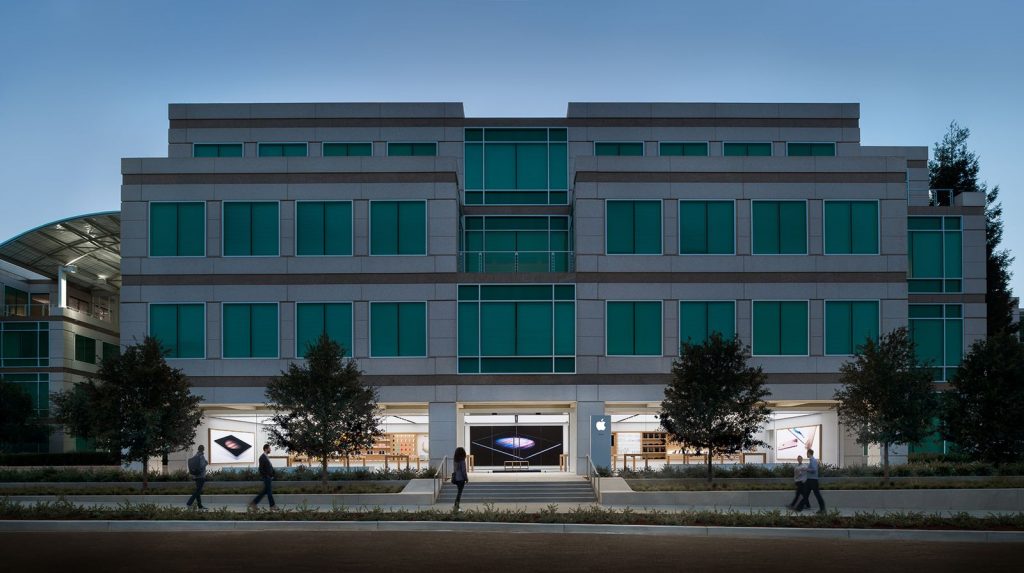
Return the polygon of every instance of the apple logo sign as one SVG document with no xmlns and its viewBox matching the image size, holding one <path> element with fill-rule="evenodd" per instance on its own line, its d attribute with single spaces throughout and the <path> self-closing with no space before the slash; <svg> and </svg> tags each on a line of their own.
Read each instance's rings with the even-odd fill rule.
<svg viewBox="0 0 1024 573">
<path fill-rule="evenodd" d="M 600 432 L 604 432 L 606 429 L 606 423 L 604 419 L 600 419 L 595 423 L 595 428 Z"/>
</svg>

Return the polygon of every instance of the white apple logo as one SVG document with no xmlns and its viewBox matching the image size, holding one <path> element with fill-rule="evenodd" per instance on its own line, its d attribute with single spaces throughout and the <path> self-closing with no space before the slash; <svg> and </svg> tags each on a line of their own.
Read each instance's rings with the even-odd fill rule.
<svg viewBox="0 0 1024 573">
<path fill-rule="evenodd" d="M 596 422 L 595 426 L 598 431 L 602 432 L 606 430 L 606 423 L 604 419 L 600 419 Z"/>
</svg>

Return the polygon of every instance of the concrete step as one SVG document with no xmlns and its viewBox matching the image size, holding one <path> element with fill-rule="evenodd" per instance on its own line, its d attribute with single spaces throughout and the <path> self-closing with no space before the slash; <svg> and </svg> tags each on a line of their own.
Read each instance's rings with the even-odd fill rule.
<svg viewBox="0 0 1024 573">
<path fill-rule="evenodd" d="M 463 490 L 462 503 L 586 503 L 596 501 L 590 483 L 585 481 L 573 482 L 487 482 L 475 483 L 471 481 Z M 457 487 L 450 483 L 443 486 L 437 503 L 453 503 L 457 494 Z"/>
</svg>

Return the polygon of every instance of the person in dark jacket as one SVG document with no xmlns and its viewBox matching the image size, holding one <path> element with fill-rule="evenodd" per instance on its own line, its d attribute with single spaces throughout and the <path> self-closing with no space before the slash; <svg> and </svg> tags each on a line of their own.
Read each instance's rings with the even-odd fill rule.
<svg viewBox="0 0 1024 573">
<path fill-rule="evenodd" d="M 269 502 L 271 510 L 276 510 L 276 505 L 272 493 L 272 485 L 275 475 L 275 471 L 273 466 L 269 459 L 269 454 L 271 449 L 269 444 L 264 444 L 263 448 L 263 452 L 259 459 L 259 471 L 264 483 L 264 488 L 262 492 L 251 501 L 248 507 L 254 511 L 265 495 Z"/>
<path fill-rule="evenodd" d="M 201 496 L 206 479 L 206 470 L 208 462 L 205 456 L 205 445 L 199 445 L 196 453 L 193 457 L 196 461 L 199 472 L 191 475 L 195 482 L 195 488 L 194 492 L 187 502 L 187 507 L 191 507 L 194 501 L 197 503 L 197 508 L 201 510 L 205 509 L 202 503 Z"/>
<path fill-rule="evenodd" d="M 458 488 L 457 496 L 454 505 L 453 511 L 458 512 L 462 494 L 465 486 L 468 482 L 467 455 L 464 448 L 458 446 L 453 456 L 454 466 L 452 476 L 452 483 Z"/>
</svg>

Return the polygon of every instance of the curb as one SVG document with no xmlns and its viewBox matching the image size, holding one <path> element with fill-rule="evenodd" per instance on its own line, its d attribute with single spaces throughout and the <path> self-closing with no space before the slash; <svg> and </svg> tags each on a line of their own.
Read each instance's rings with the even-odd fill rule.
<svg viewBox="0 0 1024 573">
<path fill-rule="evenodd" d="M 166 532 L 259 531 L 364 531 L 455 532 L 573 534 L 656 535 L 724 538 L 797 538 L 870 541 L 868 540 L 983 543 L 987 542 L 1024 543 L 1024 531 L 912 530 L 854 529 L 834 528 L 768 528 L 748 527 L 570 524 L 478 522 L 409 521 L 205 521 L 53 520 L 0 520 L 0 533 Z"/>
</svg>

